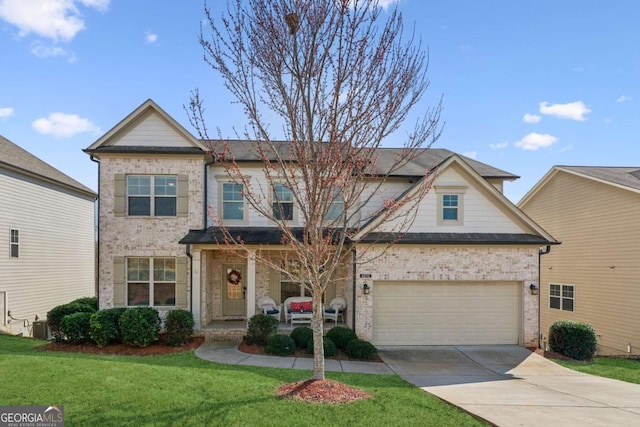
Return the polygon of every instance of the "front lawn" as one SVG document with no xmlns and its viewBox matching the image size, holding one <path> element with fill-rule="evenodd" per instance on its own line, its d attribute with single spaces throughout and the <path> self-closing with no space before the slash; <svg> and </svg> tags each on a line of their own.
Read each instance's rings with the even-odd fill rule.
<svg viewBox="0 0 640 427">
<path fill-rule="evenodd" d="M 640 384 L 640 360 L 636 359 L 628 359 L 605 357 L 598 357 L 591 363 L 577 362 L 554 360 L 557 363 L 568 368 L 578 371 L 590 374 L 619 380 L 637 384 Z"/>
<path fill-rule="evenodd" d="M 45 342 L 23 338 L 0 335 L 0 405 L 65 405 L 65 425 L 136 426 L 156 425 L 197 426 L 243 426 L 252 425 L 271 426 L 352 425 L 417 426 L 468 426 L 485 424 L 394 376 L 328 373 L 327 377 L 360 388 L 373 394 L 374 398 L 343 405 L 318 405 L 278 399 L 274 392 L 280 385 L 308 378 L 310 371 L 233 366 L 201 361 L 191 352 L 149 357 L 121 356 L 106 356 L 36 351 L 32 348 Z"/>
</svg>

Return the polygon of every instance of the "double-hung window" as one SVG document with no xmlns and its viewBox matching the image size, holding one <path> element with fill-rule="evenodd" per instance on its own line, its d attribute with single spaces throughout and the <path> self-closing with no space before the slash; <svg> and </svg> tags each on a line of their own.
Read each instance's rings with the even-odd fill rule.
<svg viewBox="0 0 640 427">
<path fill-rule="evenodd" d="M 238 183 L 228 182 L 222 182 L 222 199 L 221 197 L 222 206 L 223 220 L 228 221 L 244 221 L 244 206 L 243 185 Z"/>
<path fill-rule="evenodd" d="M 273 184 L 273 199 L 272 203 L 273 207 L 273 215 L 275 219 L 280 220 L 292 221 L 294 218 L 294 206 L 293 193 L 290 188 L 289 188 L 283 184 Z"/>
<path fill-rule="evenodd" d="M 176 259 L 172 257 L 167 258 L 131 257 L 127 259 L 126 275 L 127 279 L 127 306 L 175 306 L 176 296 Z"/>
<path fill-rule="evenodd" d="M 10 229 L 10 257 L 13 258 L 18 258 L 19 256 L 19 230 L 15 229 Z"/>
<path fill-rule="evenodd" d="M 177 198 L 177 179 L 176 175 L 142 176 L 131 175 L 127 177 L 127 189 L 128 211 L 129 216 L 176 216 Z"/>
<path fill-rule="evenodd" d="M 448 185 L 440 185 L 435 187 L 437 198 L 438 210 L 437 225 L 442 226 L 447 226 L 452 225 L 456 226 L 463 225 L 464 219 L 464 194 L 466 190 L 466 186 Z"/>
<path fill-rule="evenodd" d="M 574 285 L 554 284 L 549 284 L 549 306 L 551 309 L 555 309 L 574 312 Z"/>
<path fill-rule="evenodd" d="M 325 220 L 330 221 L 335 221 L 339 219 L 343 216 L 344 212 L 344 199 L 339 188 L 334 188 L 331 196 L 332 198 L 329 205 L 325 216 Z"/>
</svg>

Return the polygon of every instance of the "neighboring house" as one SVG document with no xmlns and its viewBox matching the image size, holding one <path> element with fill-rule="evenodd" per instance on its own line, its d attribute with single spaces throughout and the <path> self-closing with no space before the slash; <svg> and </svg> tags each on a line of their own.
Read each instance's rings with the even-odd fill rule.
<svg viewBox="0 0 640 427">
<path fill-rule="evenodd" d="M 246 205 L 241 188 L 227 180 L 222 167 L 206 154 L 209 149 L 149 99 L 84 151 L 99 160 L 100 205 L 99 212 L 99 294 L 101 307 L 144 305 L 156 306 L 161 312 L 177 307 L 191 309 L 198 329 L 205 333 L 226 332 L 225 320 L 246 319 L 255 313 L 257 298 L 268 295 L 281 304 L 287 296 L 301 295 L 304 291 L 264 265 L 220 250 L 214 236 L 219 232 L 208 216 L 209 208 L 225 214 L 224 221 L 244 242 L 264 251 L 272 250 L 275 258 L 280 242 L 278 230 Z M 327 288 L 325 302 L 338 295 L 348 300 L 345 321 L 359 336 L 378 345 L 507 344 L 538 345 L 538 301 L 529 286 L 538 286 L 538 253 L 540 248 L 557 242 L 502 195 L 502 182 L 517 179 L 514 175 L 443 149 L 430 149 L 389 178 L 385 196 L 397 196 L 417 185 L 424 185 L 425 170 L 437 173 L 432 189 L 419 206 L 420 212 L 409 233 L 387 252 L 374 248 L 381 255 L 373 264 L 343 266 L 343 274 Z M 231 141 L 231 147 L 245 174 L 257 182 L 264 179 L 261 164 L 245 147 L 242 141 Z M 395 149 L 380 149 L 380 163 L 393 157 Z M 382 193 L 370 204 L 371 212 L 382 206 Z M 380 237 L 390 227 L 381 225 L 370 238 Z M 292 225 L 300 226 L 293 206 Z M 354 243 L 356 257 L 364 242 Z M 240 273 L 241 281 L 237 283 L 234 270 Z M 364 293 L 365 283 L 371 292 Z"/>
<path fill-rule="evenodd" d="M 37 317 L 45 319 L 48 311 L 53 307 L 81 297 L 95 296 L 96 292 L 95 261 L 95 201 L 98 194 L 39 159 L 0 135 L 0 242 L 0 330 L 29 334 L 29 326 Z"/>
<path fill-rule="evenodd" d="M 598 341 L 597 353 L 604 355 L 640 354 L 640 167 L 555 166 L 518 202 L 521 209 L 563 243 L 541 258 L 541 330 L 544 342 L 548 342 L 548 328 L 556 320 L 571 320 L 584 321 L 595 328 Z"/>
</svg>

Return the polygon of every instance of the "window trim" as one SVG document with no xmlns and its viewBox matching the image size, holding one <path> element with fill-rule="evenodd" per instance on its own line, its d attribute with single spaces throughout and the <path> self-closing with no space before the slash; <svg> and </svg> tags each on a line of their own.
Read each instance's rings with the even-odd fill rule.
<svg viewBox="0 0 640 427">
<path fill-rule="evenodd" d="M 166 257 L 159 256 L 155 257 L 149 256 L 130 256 L 125 258 L 125 279 L 124 286 L 125 294 L 124 299 L 125 307 L 137 307 L 141 306 L 159 308 L 173 308 L 177 307 L 178 291 L 178 258 L 170 256 Z M 129 285 L 133 283 L 148 283 L 149 287 L 148 304 L 144 305 L 129 305 Z M 148 280 L 129 280 L 128 273 L 129 261 L 133 259 L 144 259 L 148 260 L 149 277 Z M 174 285 L 174 305 L 155 305 L 155 283 L 160 284 L 164 284 L 168 283 Z M 154 275 L 154 264 L 156 260 L 165 260 L 168 259 L 173 260 L 174 264 L 174 281 L 160 280 L 155 280 Z"/>
<path fill-rule="evenodd" d="M 337 221 L 341 221 L 341 218 L 344 218 L 345 212 L 345 206 L 344 197 L 342 193 L 341 189 L 336 187 L 333 190 L 332 200 L 329 203 L 325 214 L 324 221 L 330 223 L 336 222 Z M 339 212 L 335 218 L 329 218 L 328 215 L 332 210 L 333 206 L 340 206 L 341 208 Z"/>
<path fill-rule="evenodd" d="M 242 199 L 243 205 L 242 204 L 243 219 L 239 220 L 235 219 L 224 219 L 224 184 L 235 184 L 240 185 L 244 187 L 243 183 L 238 183 L 226 176 L 220 177 L 215 177 L 218 181 L 218 215 L 219 219 L 223 224 L 240 225 L 248 224 L 248 204 L 246 196 L 242 195 Z"/>
<path fill-rule="evenodd" d="M 437 197 L 437 226 L 464 226 L 464 195 L 467 189 L 467 186 L 457 185 L 439 185 L 434 187 Z M 452 195 L 456 195 L 458 199 L 457 214 L 457 220 L 444 219 L 444 196 L 449 196 Z"/>
<path fill-rule="evenodd" d="M 275 203 L 283 203 L 276 200 L 275 193 L 275 185 L 283 186 L 291 192 L 292 196 L 291 202 L 285 202 L 286 204 L 290 203 L 292 208 L 292 219 L 280 219 L 276 221 L 283 221 L 289 224 L 296 224 L 298 221 L 298 210 L 296 207 L 294 193 L 289 186 L 287 186 L 285 182 L 274 182 L 272 186 L 270 199 L 272 215 L 276 217 L 275 207 Z"/>
<path fill-rule="evenodd" d="M 548 294 L 548 308 L 552 310 L 564 311 L 571 312 L 575 312 L 576 293 L 574 284 L 549 283 Z M 551 299 L 555 298 L 559 299 L 559 308 L 551 307 Z M 552 295 L 552 291 L 551 293 L 552 286 L 559 286 L 559 295 Z M 571 309 L 565 309 L 565 301 L 569 300 L 572 302 Z M 571 289 L 571 297 L 565 297 L 565 288 Z"/>
<path fill-rule="evenodd" d="M 125 178 L 125 192 L 126 216 L 131 217 L 148 218 L 152 217 L 157 218 L 175 218 L 179 216 L 178 214 L 179 206 L 178 208 L 179 190 L 178 192 L 179 179 L 178 175 L 174 174 L 128 174 Z M 133 177 L 150 177 L 150 191 L 149 195 L 129 195 L 129 178 Z M 129 210 L 130 205 L 129 200 L 130 197 L 149 197 L 149 215 L 132 215 Z M 175 211 L 174 215 L 156 215 L 155 210 L 155 202 L 157 198 L 173 198 L 175 202 Z M 175 195 L 155 195 L 156 185 L 156 178 L 174 178 Z"/>
<path fill-rule="evenodd" d="M 9 251 L 9 258 L 20 258 L 20 229 L 10 228 Z M 16 254 L 14 257 L 14 247 Z M 15 234 L 15 242 L 14 239 L 14 232 Z"/>
</svg>

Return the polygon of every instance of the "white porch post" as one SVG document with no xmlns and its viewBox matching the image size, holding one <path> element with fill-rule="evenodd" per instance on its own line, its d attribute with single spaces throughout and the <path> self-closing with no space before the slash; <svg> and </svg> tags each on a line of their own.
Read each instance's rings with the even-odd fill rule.
<svg viewBox="0 0 640 427">
<path fill-rule="evenodd" d="M 191 302 L 192 306 L 191 308 L 195 322 L 194 329 L 197 330 L 201 329 L 202 325 L 201 308 L 201 251 L 200 249 L 194 249 L 192 252 L 192 256 L 191 260 L 192 264 L 192 275 L 191 282 L 192 286 L 191 293 Z"/>
<path fill-rule="evenodd" d="M 247 319 L 255 315 L 255 311 L 256 297 L 255 293 L 256 289 L 256 271 L 255 250 L 248 250 L 247 267 L 247 283 L 246 302 L 247 306 L 246 309 L 247 315 Z"/>
</svg>

